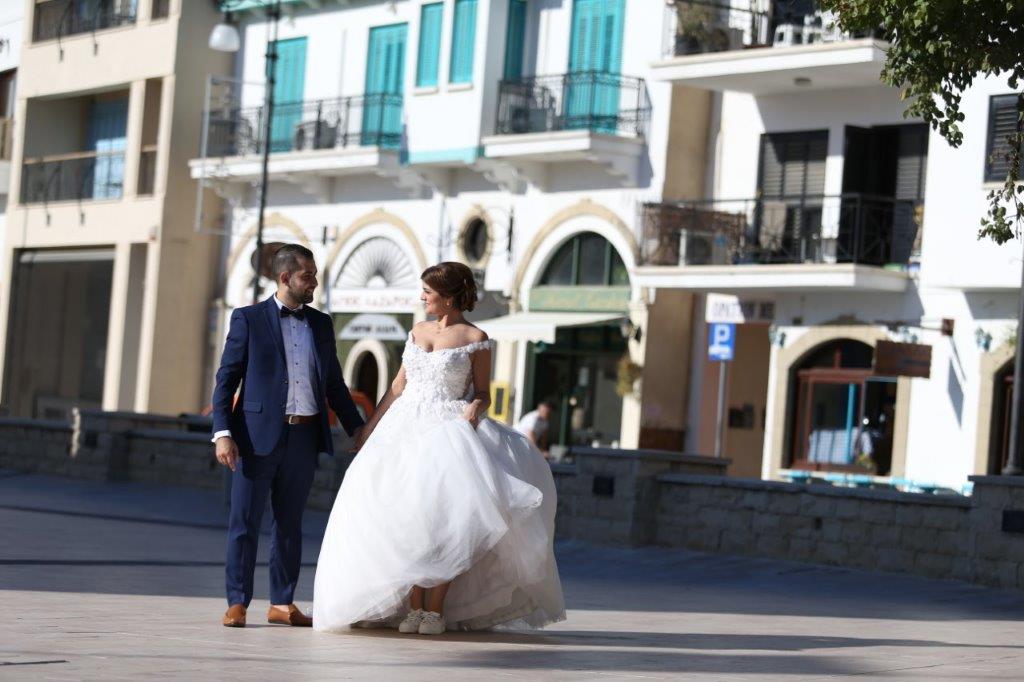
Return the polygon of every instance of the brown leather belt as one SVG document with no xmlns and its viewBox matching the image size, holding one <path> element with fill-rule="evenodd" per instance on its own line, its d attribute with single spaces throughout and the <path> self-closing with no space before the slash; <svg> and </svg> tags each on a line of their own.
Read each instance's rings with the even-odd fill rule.
<svg viewBox="0 0 1024 682">
<path fill-rule="evenodd" d="M 285 423 L 289 425 L 296 425 L 313 423 L 319 419 L 319 415 L 285 415 Z"/>
</svg>

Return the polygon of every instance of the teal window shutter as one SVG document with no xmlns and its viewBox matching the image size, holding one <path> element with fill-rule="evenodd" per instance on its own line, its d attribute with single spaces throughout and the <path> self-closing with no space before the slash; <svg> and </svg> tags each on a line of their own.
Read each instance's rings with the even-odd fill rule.
<svg viewBox="0 0 1024 682">
<path fill-rule="evenodd" d="M 443 10 L 443 2 L 423 5 L 421 9 L 417 73 L 416 86 L 421 87 L 437 86 L 438 82 L 439 64 Z"/>
<path fill-rule="evenodd" d="M 453 83 L 466 83 L 472 81 L 473 64 L 477 7 L 477 0 L 456 0 L 455 6 L 452 48 L 451 55 L 449 81 Z"/>
<path fill-rule="evenodd" d="M 527 7 L 526 0 L 509 0 L 509 9 L 506 39 L 506 46 L 503 79 L 508 80 L 519 80 L 522 76 L 522 69 Z"/>
</svg>

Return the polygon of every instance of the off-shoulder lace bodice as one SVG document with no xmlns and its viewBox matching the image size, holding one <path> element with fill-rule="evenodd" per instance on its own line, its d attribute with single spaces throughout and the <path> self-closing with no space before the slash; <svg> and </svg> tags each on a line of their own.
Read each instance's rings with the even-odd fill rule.
<svg viewBox="0 0 1024 682">
<path fill-rule="evenodd" d="M 421 414 L 428 413 L 440 418 L 451 418 L 460 416 L 467 400 L 472 393 L 472 370 L 471 355 L 475 352 L 490 348 L 492 343 L 489 339 L 453 348 L 445 348 L 428 351 L 417 345 L 410 332 L 403 354 L 403 362 L 406 374 L 406 387 L 393 408 L 413 409 Z"/>
</svg>

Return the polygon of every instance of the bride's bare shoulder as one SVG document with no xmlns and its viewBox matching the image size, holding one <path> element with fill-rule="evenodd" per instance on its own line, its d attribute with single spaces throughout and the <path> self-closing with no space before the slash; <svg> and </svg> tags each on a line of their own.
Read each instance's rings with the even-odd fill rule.
<svg viewBox="0 0 1024 682">
<path fill-rule="evenodd" d="M 476 343 L 488 340 L 488 336 L 486 332 L 472 324 L 467 322 L 466 324 L 467 328 L 465 332 L 465 339 L 467 343 Z"/>
</svg>

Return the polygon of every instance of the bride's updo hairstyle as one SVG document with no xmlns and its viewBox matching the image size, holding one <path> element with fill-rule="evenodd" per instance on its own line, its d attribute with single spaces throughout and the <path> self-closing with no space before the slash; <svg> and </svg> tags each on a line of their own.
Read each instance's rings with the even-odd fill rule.
<svg viewBox="0 0 1024 682">
<path fill-rule="evenodd" d="M 443 297 L 453 299 L 453 305 L 461 311 L 473 311 L 477 300 L 477 288 L 473 274 L 469 267 L 462 263 L 449 261 L 440 263 L 429 267 L 422 273 L 421 280 Z"/>
</svg>

